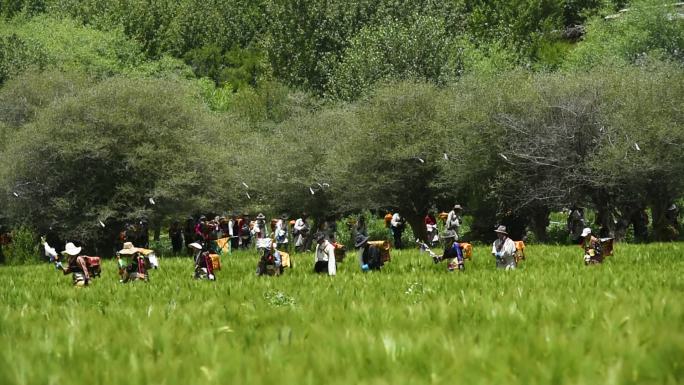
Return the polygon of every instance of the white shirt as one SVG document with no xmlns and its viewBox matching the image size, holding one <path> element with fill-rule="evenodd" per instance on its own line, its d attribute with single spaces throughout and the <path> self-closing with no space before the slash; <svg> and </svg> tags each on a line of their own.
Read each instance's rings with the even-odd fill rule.
<svg viewBox="0 0 684 385">
<path fill-rule="evenodd" d="M 228 233 L 229 237 L 234 237 L 234 232 L 233 228 L 234 226 L 234 222 L 231 218 L 228 223 Z"/>
<path fill-rule="evenodd" d="M 399 213 L 394 213 L 393 215 L 390 223 L 392 227 L 397 227 L 399 224 L 401 220 L 401 215 L 400 217 Z"/>
<path fill-rule="evenodd" d="M 501 247 L 502 255 L 503 258 L 510 258 L 514 256 L 516 252 L 516 247 L 514 242 L 510 237 L 506 237 L 503 242 L 503 247 Z M 501 240 L 497 239 L 493 244 L 492 250 L 492 254 L 497 254 L 497 249 L 501 244 Z"/>
<path fill-rule="evenodd" d="M 453 209 L 452 211 L 450 211 L 447 217 L 446 224 L 446 228 L 449 229 L 453 229 L 457 231 L 460 226 L 460 218 Z"/>
<path fill-rule="evenodd" d="M 334 247 L 329 241 L 325 240 L 325 241 L 318 245 L 316 249 L 315 258 L 315 262 L 324 261 L 328 261 L 328 276 L 336 276 L 336 264 L 335 260 Z"/>
<path fill-rule="evenodd" d="M 294 230 L 300 232 L 306 227 L 306 223 L 302 218 L 298 218 L 295 223 L 294 226 Z"/>
<path fill-rule="evenodd" d="M 277 240 L 283 241 L 279 243 L 287 243 L 288 241 L 287 237 L 283 238 L 287 233 L 287 228 L 284 224 L 284 220 L 280 219 L 276 222 L 275 227 L 275 235 Z"/>
</svg>

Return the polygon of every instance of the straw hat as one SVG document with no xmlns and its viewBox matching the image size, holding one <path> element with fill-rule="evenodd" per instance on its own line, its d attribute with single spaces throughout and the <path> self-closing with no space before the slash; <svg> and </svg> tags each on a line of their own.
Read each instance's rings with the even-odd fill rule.
<svg viewBox="0 0 684 385">
<path fill-rule="evenodd" d="M 118 254 L 126 255 L 130 255 L 134 254 L 140 250 L 134 246 L 132 242 L 125 242 L 123 245 L 123 249 L 119 250 Z"/>
<path fill-rule="evenodd" d="M 73 256 L 79 255 L 82 249 L 81 247 L 77 247 L 71 242 L 70 242 L 65 245 L 65 249 L 63 253 Z"/>
<path fill-rule="evenodd" d="M 501 225 L 495 230 L 494 230 L 495 232 L 500 233 L 507 235 L 508 235 L 506 226 Z"/>
</svg>

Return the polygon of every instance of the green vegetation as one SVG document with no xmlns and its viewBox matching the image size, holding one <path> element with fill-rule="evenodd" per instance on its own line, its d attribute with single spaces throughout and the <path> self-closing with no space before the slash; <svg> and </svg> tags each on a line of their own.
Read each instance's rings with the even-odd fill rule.
<svg viewBox="0 0 684 385">
<path fill-rule="evenodd" d="M 682 292 L 684 249 L 676 244 L 618 245 L 616 254 L 600 267 L 584 268 L 577 247 L 532 246 L 527 249 L 528 259 L 517 272 L 495 271 L 487 245 L 478 247 L 464 274 L 447 273 L 444 265 L 434 265 L 426 255 L 411 251 L 394 252 L 392 262 L 380 273 L 362 274 L 351 255 L 332 278 L 312 275 L 312 254 L 295 255 L 296 268 L 277 278 L 254 277 L 256 254 L 242 252 L 223 259 L 223 269 L 215 283 L 193 281 L 190 259 L 164 259 L 149 283 L 119 285 L 114 262 L 105 263 L 103 276 L 86 289 L 72 288 L 69 279 L 49 266 L 0 268 L 0 382 L 4 384 L 45 383 L 97 384 L 126 383 L 205 384 L 248 383 L 333 383 L 337 384 L 418 383 L 596 384 L 678 384 L 683 376 L 684 342 Z"/>
<path fill-rule="evenodd" d="M 473 217 L 472 239 L 488 239 L 494 223 L 506 223 L 518 237 L 531 230 L 538 241 L 548 240 L 549 214 L 576 204 L 597 212 L 592 227 L 604 227 L 619 239 L 625 238 L 636 211 L 646 208 L 652 217 L 650 240 L 675 240 L 682 230 L 666 215 L 667 207 L 684 197 L 684 132 L 680 99 L 684 99 L 684 23 L 682 7 L 660 0 L 609 1 L 581 0 L 476 1 L 462 0 L 443 2 L 368 0 L 337 2 L 315 0 L 205 1 L 14 0 L 0 2 L 0 225 L 14 227 L 24 223 L 40 234 L 51 226 L 92 245 L 114 236 L 121 221 L 145 215 L 158 231 L 170 220 L 193 213 L 244 210 L 296 214 L 307 210 L 317 221 L 330 214 L 342 216 L 367 210 L 399 210 L 407 216 L 416 235 L 423 236 L 420 220 L 428 209 L 444 210 L 459 201 Z M 153 207 L 146 203 L 152 196 L 160 203 Z M 112 229 L 100 230 L 100 220 Z"/>
</svg>

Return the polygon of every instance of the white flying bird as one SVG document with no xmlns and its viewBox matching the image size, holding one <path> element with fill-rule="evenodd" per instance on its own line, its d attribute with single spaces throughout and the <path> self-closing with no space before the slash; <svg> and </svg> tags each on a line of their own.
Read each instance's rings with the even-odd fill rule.
<svg viewBox="0 0 684 385">
<path fill-rule="evenodd" d="M 99 223 L 102 228 L 105 228 L 105 224 L 100 220 L 99 219 Z"/>
<path fill-rule="evenodd" d="M 500 153 L 499 155 L 505 160 L 507 161 L 509 160 L 504 154 Z"/>
<path fill-rule="evenodd" d="M 245 188 L 249 188 L 249 186 L 244 182 L 242 182 L 242 184 Z"/>
<path fill-rule="evenodd" d="M 17 192 L 13 192 L 13 194 L 15 197 L 19 197 L 19 194 Z"/>
<path fill-rule="evenodd" d="M 152 205 L 155 205 L 155 202 L 153 198 L 151 197 L 150 196 L 149 201 Z"/>
<path fill-rule="evenodd" d="M 426 162 L 421 158 L 417 158 L 417 160 L 421 162 L 421 164 L 423 164 Z"/>
<path fill-rule="evenodd" d="M 251 198 L 248 192 L 246 192 L 246 195 L 248 199 L 252 199 Z"/>
<path fill-rule="evenodd" d="M 309 190 L 312 195 L 316 194 L 315 193 L 312 187 L 309 187 Z"/>
<path fill-rule="evenodd" d="M 449 158 L 446 152 L 445 154 L 444 152 L 443 156 L 445 160 L 449 160 Z"/>
<path fill-rule="evenodd" d="M 322 183 L 322 186 L 325 187 L 329 187 L 331 186 L 327 183 Z"/>
<path fill-rule="evenodd" d="M 639 151 L 641 150 L 638 144 L 636 143 L 634 143 L 634 146 L 635 150 Z"/>
</svg>

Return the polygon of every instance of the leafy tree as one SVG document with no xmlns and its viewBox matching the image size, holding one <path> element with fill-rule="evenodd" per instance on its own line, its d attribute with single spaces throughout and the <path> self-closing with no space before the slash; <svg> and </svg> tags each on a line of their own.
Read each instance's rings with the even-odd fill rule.
<svg viewBox="0 0 684 385">
<path fill-rule="evenodd" d="M 113 236 L 119 221 L 144 217 L 157 221 L 166 216 L 183 214 L 198 209 L 214 208 L 225 196 L 218 191 L 217 175 L 226 175 L 227 171 L 210 168 L 214 161 L 207 150 L 217 135 L 213 130 L 214 124 L 194 95 L 194 90 L 183 83 L 153 80 L 113 78 L 80 91 L 73 96 L 59 99 L 40 111 L 35 121 L 16 131 L 11 142 L 3 152 L 1 184 L 5 196 L 15 196 L 9 203 L 10 216 L 14 223 L 31 222 L 43 230 L 52 225 L 62 229 L 67 238 L 89 241 Z M 111 226 L 101 230 L 100 222 Z"/>
</svg>

